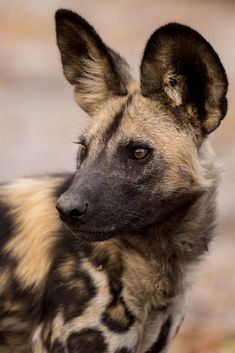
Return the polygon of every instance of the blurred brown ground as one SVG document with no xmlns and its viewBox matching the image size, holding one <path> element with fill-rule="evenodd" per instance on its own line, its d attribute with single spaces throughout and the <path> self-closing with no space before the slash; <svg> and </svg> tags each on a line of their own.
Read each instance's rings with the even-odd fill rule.
<svg viewBox="0 0 235 353">
<path fill-rule="evenodd" d="M 235 90 L 235 1 L 221 1 L 129 0 L 110 1 L 74 0 L 61 1 L 15 0 L 8 1 L 0 0 L 0 167 L 0 180 L 25 175 L 72 170 L 75 164 L 74 159 L 75 148 L 72 143 L 86 125 L 86 116 L 73 102 L 72 89 L 63 77 L 55 40 L 53 16 L 55 10 L 61 7 L 70 8 L 77 11 L 88 19 L 96 28 L 106 42 L 127 58 L 134 69 L 134 74 L 138 75 L 138 67 L 145 43 L 150 34 L 157 27 L 170 21 L 177 21 L 192 26 L 204 35 L 216 49 L 227 71 L 230 83 L 229 98 L 229 112 L 221 126 L 212 138 L 213 145 L 219 158 L 223 163 L 224 173 L 219 195 L 219 225 L 217 229 L 217 236 L 195 279 L 195 284 L 188 298 L 188 314 L 184 324 L 170 351 L 172 353 L 235 353 L 235 182 L 235 118 L 235 102 L 233 98 Z"/>
</svg>

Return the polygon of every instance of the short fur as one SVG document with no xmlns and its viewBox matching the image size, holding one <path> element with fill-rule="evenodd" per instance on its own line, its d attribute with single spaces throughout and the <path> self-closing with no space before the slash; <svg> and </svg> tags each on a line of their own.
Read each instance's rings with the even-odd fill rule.
<svg viewBox="0 0 235 353">
<path fill-rule="evenodd" d="M 56 14 L 57 42 L 60 50 L 65 77 L 75 88 L 75 99 L 91 116 L 88 128 L 78 142 L 77 170 L 75 174 L 28 178 L 0 185 L 0 352 L 45 353 L 164 353 L 181 325 L 184 315 L 184 298 L 191 281 L 191 275 L 198 262 L 207 251 L 212 238 L 215 221 L 215 200 L 219 177 L 215 157 L 206 139 L 208 134 L 218 126 L 226 113 L 227 77 L 218 56 L 207 41 L 193 29 L 176 23 L 168 24 L 155 31 L 148 41 L 141 63 L 140 84 L 132 79 L 126 62 L 105 44 L 91 26 L 76 13 L 60 9 Z M 144 153 L 144 158 L 136 159 L 136 153 Z"/>
</svg>

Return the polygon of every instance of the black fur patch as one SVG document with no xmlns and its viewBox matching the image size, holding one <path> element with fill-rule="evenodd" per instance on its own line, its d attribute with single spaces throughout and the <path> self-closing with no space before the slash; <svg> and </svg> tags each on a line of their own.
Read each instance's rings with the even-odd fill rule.
<svg viewBox="0 0 235 353">
<path fill-rule="evenodd" d="M 91 278 L 87 272 L 81 269 L 80 259 L 74 254 L 69 254 L 67 258 L 62 259 L 53 266 L 53 269 L 48 281 L 44 306 L 45 318 L 50 319 L 57 312 L 58 308 L 63 308 L 65 321 L 68 321 L 82 314 L 89 304 L 90 300 L 96 296 L 96 288 Z M 70 261 L 72 261 L 72 265 L 69 265 Z M 50 307 L 50 311 L 46 309 Z"/>
<path fill-rule="evenodd" d="M 89 329 L 84 329 L 77 333 L 73 333 L 68 337 L 67 344 L 67 348 L 69 353 L 105 353 L 107 350 L 107 345 L 105 341 L 104 337 L 101 331 L 95 329 L 87 328 Z"/>
<path fill-rule="evenodd" d="M 1 349 L 1 345 L 5 345 L 7 341 L 7 333 L 6 333 L 2 331 L 0 333 L 0 347 Z M 0 315 L 0 320 L 1 318 L 1 313 Z"/>
<path fill-rule="evenodd" d="M 55 341 L 52 346 L 52 350 L 51 348 L 50 353 L 65 353 L 65 349 L 62 343 L 58 341 Z"/>
<path fill-rule="evenodd" d="M 102 317 L 102 321 L 110 330 L 118 333 L 122 333 L 126 331 L 131 327 L 135 320 L 135 318 L 131 312 L 130 312 L 125 303 L 122 297 L 117 300 L 114 300 L 110 303 Z"/>
<path fill-rule="evenodd" d="M 11 206 L 4 202 L 1 202 L 0 200 L 0 248 L 4 247 L 3 246 L 15 232 L 15 225 L 13 216 L 11 214 L 11 210 L 12 212 Z"/>
<path fill-rule="evenodd" d="M 103 249 L 98 248 L 98 250 L 95 245 L 94 247 L 91 254 L 91 260 L 95 267 L 99 267 L 101 266 L 107 274 L 108 275 L 109 285 L 109 289 L 112 296 L 112 302 L 113 302 L 117 301 L 121 294 L 123 287 L 122 280 L 121 282 L 121 277 L 123 270 L 123 263 L 122 259 L 121 254 L 120 252 L 115 253 L 115 257 L 113 252 L 109 253 L 110 249 L 105 247 Z"/>
<path fill-rule="evenodd" d="M 105 146 L 107 143 L 117 131 L 119 127 L 124 116 L 125 109 L 126 109 L 131 102 L 132 100 L 132 95 L 129 95 L 126 102 L 119 111 L 119 113 L 118 111 L 114 117 L 113 116 L 112 122 L 104 134 L 103 139 L 105 142 Z"/>
<path fill-rule="evenodd" d="M 37 318 L 40 310 L 40 305 L 36 305 L 39 303 L 42 296 L 42 293 L 39 289 L 36 296 L 33 288 L 23 289 L 18 282 L 13 276 L 13 270 L 9 279 L 9 287 L 7 292 L 8 293 L 3 293 L 3 302 L 4 304 L 4 294 L 8 296 L 7 297 L 8 303 L 12 303 L 12 310 L 10 309 L 6 312 L 6 316 L 12 316 L 16 315 L 22 318 L 22 320 L 33 321 Z M 15 311 L 13 305 L 14 303 L 22 306 L 23 310 L 19 312 Z M 1 300 L 2 298 L 0 298 L 0 302 Z"/>
<path fill-rule="evenodd" d="M 148 352 L 149 353 L 159 353 L 163 351 L 163 350 L 166 346 L 168 342 L 168 339 L 172 323 L 172 322 L 170 315 L 164 323 L 161 329 L 157 340 Z"/>
<path fill-rule="evenodd" d="M 129 348 L 124 347 L 123 348 L 116 350 L 115 353 L 131 353 L 131 350 L 127 349 Z"/>
</svg>

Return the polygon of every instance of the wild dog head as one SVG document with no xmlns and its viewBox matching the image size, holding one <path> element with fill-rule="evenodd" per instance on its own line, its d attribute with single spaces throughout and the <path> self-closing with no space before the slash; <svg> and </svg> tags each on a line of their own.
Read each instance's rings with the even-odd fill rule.
<svg viewBox="0 0 235 353">
<path fill-rule="evenodd" d="M 91 240 L 108 238 L 117 234 L 142 232 L 144 228 L 160 222 L 171 209 L 171 213 L 180 206 L 186 207 L 203 193 L 206 187 L 199 157 L 200 149 L 207 135 L 217 128 L 227 111 L 227 80 L 225 71 L 217 54 L 208 42 L 196 31 L 186 26 L 175 23 L 170 23 L 156 30 L 151 36 L 146 45 L 140 67 L 140 82 L 134 80 L 129 71 L 129 66 L 123 58 L 105 44 L 93 28 L 81 17 L 72 11 L 60 10 L 56 14 L 56 23 L 57 41 L 61 56 L 65 78 L 74 86 L 76 102 L 90 115 L 89 127 L 80 138 L 76 173 L 70 185 L 57 202 L 57 207 L 63 220 L 67 222 L 75 232 Z"/>
</svg>

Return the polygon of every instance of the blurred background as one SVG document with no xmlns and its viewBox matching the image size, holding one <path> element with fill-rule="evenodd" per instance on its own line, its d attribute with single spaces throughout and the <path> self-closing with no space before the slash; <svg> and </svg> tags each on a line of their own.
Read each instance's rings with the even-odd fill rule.
<svg viewBox="0 0 235 353">
<path fill-rule="evenodd" d="M 86 126 L 86 116 L 73 101 L 72 88 L 63 77 L 58 51 L 56 47 L 53 16 L 56 9 L 61 7 L 70 8 L 80 13 L 95 27 L 106 43 L 121 53 L 129 62 L 133 68 L 134 75 L 138 76 L 138 68 L 146 40 L 157 27 L 171 21 L 177 21 L 191 26 L 204 35 L 217 51 L 227 71 L 230 83 L 229 98 L 229 112 L 221 126 L 211 139 L 218 157 L 222 162 L 224 171 L 218 199 L 219 205 L 219 219 L 216 238 L 211 247 L 209 254 L 201 265 L 188 299 L 188 312 L 184 324 L 169 353 L 235 353 L 235 130 L 235 102 L 233 98 L 235 90 L 235 1 L 203 0 L 191 1 L 163 0 L 119 0 L 115 1 L 105 0 L 52 0 L 48 1 L 28 0 L 14 0 L 8 1 L 0 0 L 0 181 L 19 176 L 57 172 L 70 171 L 75 168 L 75 147 L 72 143 Z"/>
</svg>

